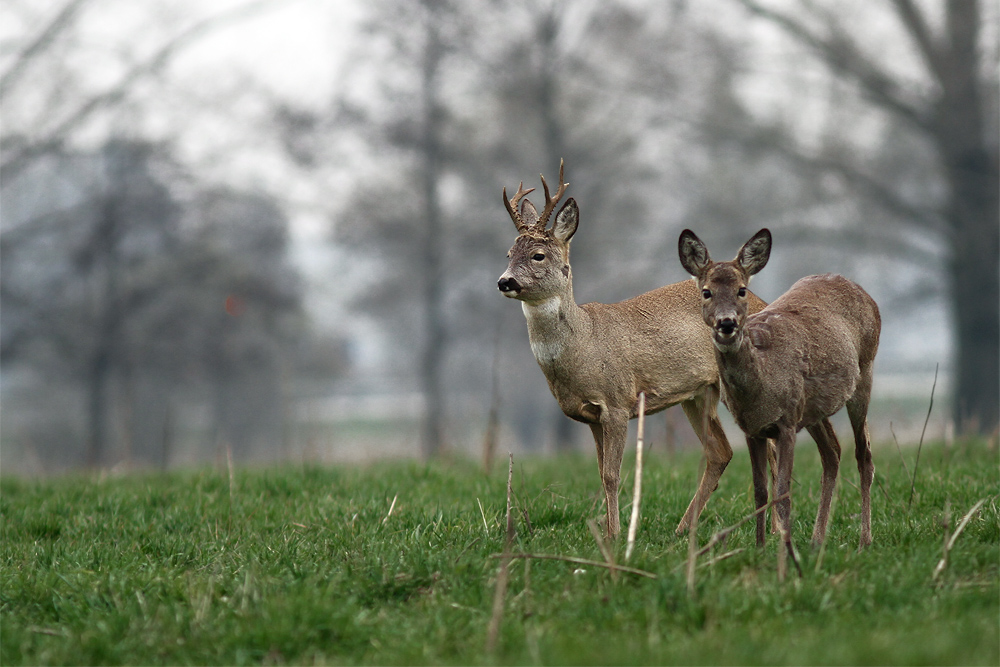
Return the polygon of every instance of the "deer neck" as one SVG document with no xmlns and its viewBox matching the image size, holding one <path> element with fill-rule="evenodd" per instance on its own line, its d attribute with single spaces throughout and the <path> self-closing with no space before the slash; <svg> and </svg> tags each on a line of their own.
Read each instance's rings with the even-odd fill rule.
<svg viewBox="0 0 1000 667">
<path fill-rule="evenodd" d="M 579 347 L 578 342 L 584 331 L 584 312 L 574 301 L 571 281 L 562 293 L 539 301 L 522 301 L 522 309 L 526 317 L 531 348 L 536 360 L 544 370 L 551 368 L 571 350 Z"/>
<path fill-rule="evenodd" d="M 722 349 L 715 347 L 715 353 L 724 389 L 729 398 L 726 403 L 742 428 L 746 426 L 742 421 L 741 406 L 751 405 L 760 400 L 762 393 L 768 385 L 764 377 L 767 373 L 763 353 L 754 344 L 745 330 L 739 343 Z"/>
</svg>

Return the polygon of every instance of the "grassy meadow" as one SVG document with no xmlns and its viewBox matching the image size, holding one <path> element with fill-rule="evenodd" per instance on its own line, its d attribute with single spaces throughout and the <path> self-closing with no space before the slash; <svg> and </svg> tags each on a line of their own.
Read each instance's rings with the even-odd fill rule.
<svg viewBox="0 0 1000 667">
<path fill-rule="evenodd" d="M 982 441 L 922 447 L 912 500 L 909 493 L 918 450 L 882 446 L 876 450 L 877 483 L 873 490 L 873 547 L 857 552 L 859 495 L 852 447 L 846 447 L 825 550 L 816 552 L 808 545 L 819 492 L 820 468 L 815 449 L 803 434 L 796 460 L 792 518 L 802 574 L 778 581 L 775 535 L 762 552 L 755 548 L 753 522 L 747 522 L 698 559 L 691 590 L 687 573 L 689 540 L 673 531 L 695 488 L 700 460 L 697 452 L 670 457 L 654 449 L 645 458 L 641 529 L 629 564 L 652 577 L 559 560 L 511 560 L 500 615 L 492 613 L 505 532 L 507 460 L 486 475 L 473 461 L 385 462 L 353 467 L 290 466 L 234 471 L 208 469 L 117 477 L 76 476 L 39 480 L 3 478 L 0 488 L 0 664 L 809 664 L 1000 665 L 1000 477 L 997 450 Z M 515 552 L 605 561 L 587 522 L 601 517 L 600 484 L 592 455 L 514 460 Z M 699 546 L 752 511 L 748 457 L 740 449 L 697 527 Z M 623 532 L 630 508 L 633 459 L 627 457 L 623 470 Z M 935 569 L 965 513 L 984 499 L 952 544 L 945 567 L 934 577 Z M 611 547 L 615 561 L 624 561 L 625 540 Z M 486 649 L 490 626 L 499 621 L 494 647 Z"/>
</svg>

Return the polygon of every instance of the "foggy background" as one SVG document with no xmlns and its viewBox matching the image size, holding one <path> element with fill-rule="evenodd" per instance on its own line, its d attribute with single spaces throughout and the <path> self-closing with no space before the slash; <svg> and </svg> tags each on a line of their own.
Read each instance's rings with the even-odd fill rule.
<svg viewBox="0 0 1000 667">
<path fill-rule="evenodd" d="M 804 274 L 838 271 L 862 284 L 880 304 L 883 325 L 870 423 L 876 441 L 918 441 L 938 369 L 928 438 L 969 433 L 995 434 L 999 401 L 998 9 L 996 0 L 763 1 L 739 0 L 393 0 L 6 0 L 0 7 L 0 388 L 2 472 L 32 474 L 83 467 L 166 468 L 223 460 L 357 461 L 389 456 L 479 455 L 488 432 L 497 434 L 499 450 L 543 452 L 592 447 L 588 428 L 562 417 L 530 352 L 523 315 L 495 286 L 516 233 L 501 202 L 501 188 L 537 187 L 539 171 L 555 180 L 561 158 L 582 219 L 573 243 L 574 291 L 579 302 L 619 300 L 687 276 L 677 260 L 676 237 L 689 226 L 724 260 L 763 225 L 774 233 L 772 260 L 752 288 L 771 301 Z M 678 407 L 646 426 L 653 448 L 698 446 Z"/>
</svg>

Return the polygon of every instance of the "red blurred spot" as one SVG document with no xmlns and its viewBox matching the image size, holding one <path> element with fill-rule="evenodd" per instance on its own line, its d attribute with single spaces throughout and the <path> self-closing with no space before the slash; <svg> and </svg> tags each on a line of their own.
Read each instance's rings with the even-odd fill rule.
<svg viewBox="0 0 1000 667">
<path fill-rule="evenodd" d="M 242 299 L 234 295 L 228 295 L 225 301 L 225 310 L 228 315 L 235 317 L 239 317 L 245 310 L 245 304 Z"/>
</svg>

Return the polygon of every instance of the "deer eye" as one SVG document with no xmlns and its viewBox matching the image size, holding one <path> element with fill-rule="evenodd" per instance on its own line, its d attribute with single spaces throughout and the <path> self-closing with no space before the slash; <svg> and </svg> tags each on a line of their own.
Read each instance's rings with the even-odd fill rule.
<svg viewBox="0 0 1000 667">
<path fill-rule="evenodd" d="M 535 261 L 541 261 L 545 259 L 545 255 L 541 253 L 535 253 L 531 258 Z"/>
<path fill-rule="evenodd" d="M 702 295 L 704 299 L 709 299 L 713 296 L 711 290 L 707 289 L 703 289 L 702 291 Z"/>
<path fill-rule="evenodd" d="M 740 287 L 738 290 L 738 296 L 742 298 L 746 296 L 746 292 L 747 292 L 745 287 Z"/>
</svg>

